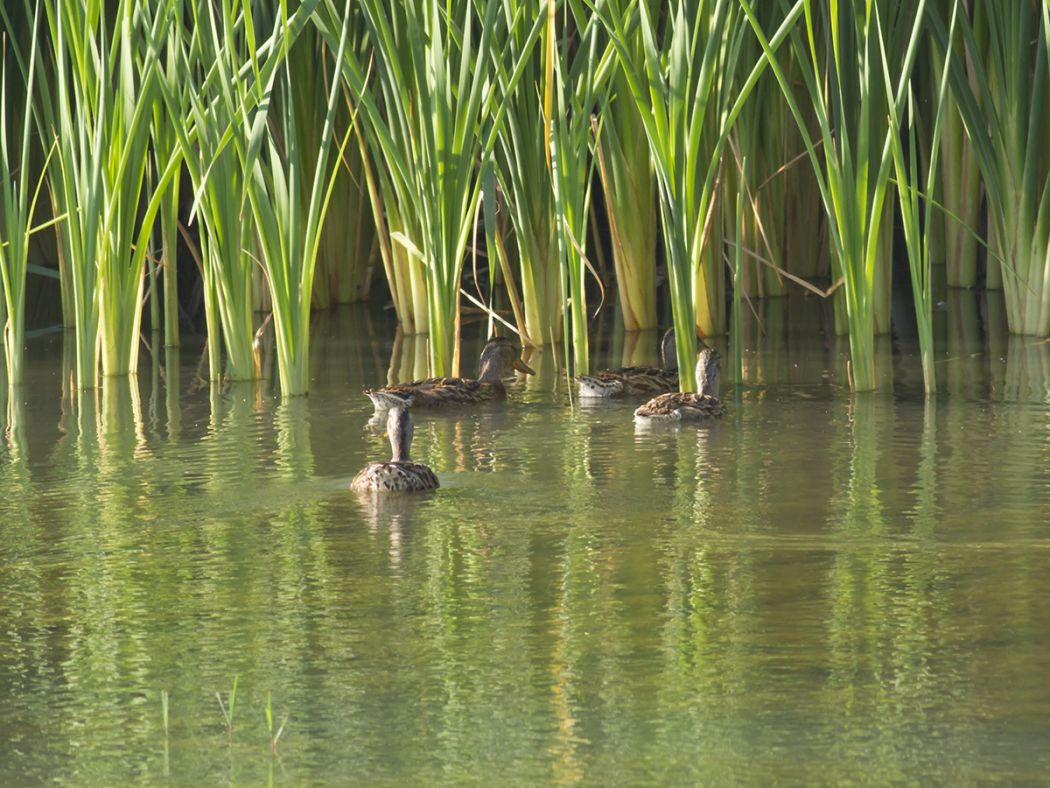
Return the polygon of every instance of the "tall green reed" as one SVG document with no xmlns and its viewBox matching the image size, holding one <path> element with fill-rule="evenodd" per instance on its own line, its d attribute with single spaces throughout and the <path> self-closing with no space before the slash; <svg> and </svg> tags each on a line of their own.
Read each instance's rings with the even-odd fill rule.
<svg viewBox="0 0 1050 788">
<path fill-rule="evenodd" d="M 989 282 L 994 284 L 996 262 L 1000 268 L 1010 331 L 1017 334 L 1050 335 L 1050 136 L 1046 132 L 1049 114 L 1047 85 L 1050 77 L 1050 7 L 1045 3 L 1010 2 L 991 5 L 975 3 L 973 18 L 960 13 L 959 24 L 965 57 L 946 58 L 951 87 L 979 165 L 987 199 L 989 234 Z M 940 9 L 933 8 L 930 25 L 942 50 L 948 47 L 948 35 Z"/>
<path fill-rule="evenodd" d="M 48 131 L 58 139 L 59 172 L 51 181 L 64 214 L 64 251 L 69 259 L 77 339 L 76 377 L 79 388 L 93 387 L 97 381 L 96 345 L 101 351 L 102 373 L 110 377 L 133 373 L 137 365 L 144 286 L 145 257 L 152 226 L 162 196 L 178 169 L 178 155 L 173 155 L 150 189 L 146 182 L 157 61 L 173 13 L 169 1 L 146 7 L 128 0 L 121 0 L 109 15 L 102 0 L 45 0 L 56 73 L 53 107 L 47 112 L 54 126 Z"/>
<path fill-rule="evenodd" d="M 191 78 L 189 87 L 162 83 L 165 101 L 171 116 L 182 118 L 175 131 L 195 193 L 194 214 L 201 221 L 200 262 L 207 333 L 210 379 L 250 380 L 262 376 L 256 338 L 254 310 L 257 298 L 253 272 L 266 263 L 267 255 L 260 256 L 249 178 L 267 139 L 274 82 L 286 61 L 287 49 L 306 28 L 316 2 L 300 4 L 291 15 L 256 21 L 250 3 L 226 0 L 220 4 L 196 3 L 191 7 L 192 29 L 172 32 L 168 43 L 179 48 L 179 70 Z M 282 306 L 282 315 L 289 313 L 288 298 L 301 301 L 302 291 L 292 289 Z M 261 37 L 255 28 L 269 24 L 269 36 Z M 304 378 L 301 366 L 287 377 Z M 303 211 L 300 195 L 296 192 L 296 205 Z"/>
<path fill-rule="evenodd" d="M 8 386 L 23 383 L 24 367 L 25 305 L 30 236 L 34 232 L 33 219 L 43 180 L 42 172 L 34 190 L 30 193 L 31 173 L 32 106 L 37 61 L 40 12 L 38 7 L 33 17 L 27 67 L 23 74 L 24 100 L 20 125 L 8 117 L 9 96 L 18 95 L 14 87 L 9 95 L 7 31 L 18 32 L 6 25 L 0 57 L 0 297 L 2 301 L 0 342 L 3 346 Z M 18 57 L 19 62 L 26 66 L 24 58 Z M 44 164 L 45 173 L 50 158 Z M 10 45 L 19 46 L 13 39 Z"/>
<path fill-rule="evenodd" d="M 790 35 L 793 52 L 801 65 L 805 87 L 819 125 L 819 148 L 810 133 L 792 86 L 770 44 L 750 0 L 739 0 L 766 53 L 803 138 L 818 183 L 828 218 L 833 256 L 842 279 L 850 347 L 850 380 L 853 390 L 872 390 L 876 384 L 874 348 L 879 277 L 888 273 L 879 269 L 880 228 L 885 218 L 892 160 L 886 96 L 892 97 L 896 118 L 900 118 L 922 28 L 925 0 L 916 8 L 906 3 L 894 3 L 885 20 L 873 11 L 871 2 L 830 0 L 816 8 L 809 2 L 804 3 L 804 35 L 793 27 Z M 895 65 L 892 78 L 881 59 L 891 56 Z"/>
<path fill-rule="evenodd" d="M 333 144 L 338 144 L 336 159 L 343 155 L 352 129 L 348 127 L 340 138 L 334 127 L 341 82 L 332 74 L 325 117 L 317 152 L 304 149 L 294 107 L 295 88 L 292 70 L 286 57 L 282 68 L 273 71 L 275 79 L 254 89 L 262 91 L 253 119 L 246 117 L 241 126 L 250 144 L 243 152 L 248 197 L 255 224 L 272 307 L 281 393 L 285 396 L 304 395 L 309 389 L 309 341 L 313 285 L 321 234 L 337 170 L 330 165 Z M 350 24 L 350 0 L 345 5 L 335 53 L 334 69 L 344 60 Z M 288 19 L 279 17 L 276 24 L 289 28 Z M 292 42 L 287 37 L 283 46 L 285 53 Z"/>
<path fill-rule="evenodd" d="M 931 122 L 927 122 L 919 141 L 926 148 L 939 147 L 940 173 L 931 195 L 943 205 L 943 210 L 934 215 L 933 219 L 943 236 L 933 262 L 945 264 L 947 285 L 957 287 L 975 287 L 978 281 L 978 262 L 979 232 L 981 220 L 982 190 L 980 168 L 957 102 L 950 91 L 946 97 L 939 135 L 933 136 Z M 944 52 L 935 35 L 927 35 L 927 67 L 932 77 L 925 86 L 928 94 L 935 93 L 943 78 Z M 972 80 L 973 65 L 965 61 L 966 54 L 965 45 L 957 36 L 951 50 L 951 57 L 962 59 L 968 79 Z M 947 9 L 952 8 L 952 0 L 938 0 L 938 8 L 943 17 Z M 999 267 L 992 261 L 993 270 Z M 932 95 L 927 99 L 933 103 Z"/>
<path fill-rule="evenodd" d="M 601 106 L 601 123 L 595 146 L 611 240 L 618 295 L 622 309 L 625 328 L 629 330 L 645 330 L 657 327 L 656 278 L 657 243 L 659 232 L 657 217 L 657 188 L 647 145 L 639 144 L 645 133 L 640 107 L 631 97 L 629 86 L 618 61 L 609 83 L 606 99 Z M 639 31 L 628 35 L 628 45 L 638 51 L 643 47 Z"/>
<path fill-rule="evenodd" d="M 554 17 L 548 16 L 548 53 L 554 47 L 548 79 L 553 78 L 553 103 L 549 126 L 550 172 L 554 198 L 557 245 L 562 288 L 568 299 L 563 315 L 563 336 L 567 359 L 571 348 L 575 372 L 580 375 L 589 372 L 589 360 L 587 279 L 589 270 L 593 272 L 586 254 L 588 236 L 587 229 L 594 161 L 590 153 L 592 134 L 591 113 L 601 86 L 600 55 L 598 40 L 600 21 L 590 14 L 582 1 L 567 0 L 562 7 L 560 36 L 555 34 L 557 25 Z"/>
<path fill-rule="evenodd" d="M 241 116 L 255 99 L 247 82 L 255 77 L 261 56 L 253 47 L 255 39 L 244 30 L 249 22 L 230 1 L 217 8 L 211 3 L 194 3 L 191 7 L 193 28 L 183 33 L 177 26 L 170 34 L 169 46 L 178 47 L 180 70 L 188 78 L 181 84 L 163 84 L 169 116 L 180 120 L 173 126 L 195 194 L 196 217 L 200 222 L 200 264 L 209 355 L 209 379 L 216 380 L 222 375 L 221 348 L 226 350 L 225 374 L 234 381 L 258 378 L 259 368 L 253 349 L 254 328 L 253 261 L 249 252 L 255 232 L 246 206 L 243 152 L 238 150 Z M 270 61 L 281 58 L 281 48 L 274 46 L 267 55 Z"/>
<path fill-rule="evenodd" d="M 455 0 L 444 7 L 435 0 L 415 0 L 389 5 L 379 0 L 360 0 L 376 59 L 368 63 L 355 50 L 346 48 L 341 67 L 371 141 L 372 162 L 390 169 L 387 216 L 414 216 L 418 222 L 410 237 L 394 231 L 390 237 L 423 264 L 426 275 L 427 323 L 432 371 L 436 375 L 451 374 L 459 313 L 460 275 L 482 188 L 477 165 L 491 156 L 505 111 L 507 90 L 514 90 L 524 68 L 525 48 L 514 63 L 503 63 L 508 36 L 527 20 L 520 11 L 508 22 L 497 0 Z M 330 47 L 337 15 L 331 0 L 327 0 L 320 21 Z M 536 20 L 525 43 L 533 46 L 543 19 Z"/>
<path fill-rule="evenodd" d="M 370 286 L 375 248 L 374 223 L 369 215 L 367 185 L 365 181 L 360 144 L 350 144 L 341 158 L 333 187 L 328 214 L 332 220 L 325 222 L 322 228 L 313 288 L 313 305 L 319 308 L 365 299 Z M 296 88 L 292 100 L 306 172 L 314 169 L 313 155 L 321 149 L 328 94 L 333 76 L 326 67 L 323 39 L 311 26 L 289 47 L 288 62 Z M 348 18 L 350 26 L 348 45 L 360 47 L 363 37 L 359 15 L 351 12 Z M 338 101 L 335 121 L 336 127 L 346 129 L 353 121 L 349 102 Z"/>
<path fill-rule="evenodd" d="M 633 99 L 639 109 L 659 187 L 661 223 L 668 263 L 668 274 L 679 369 L 694 367 L 697 328 L 705 335 L 724 331 L 724 276 L 722 244 L 711 237 L 720 231 L 721 218 L 716 221 L 718 182 L 727 136 L 767 62 L 764 53 L 752 66 L 740 56 L 747 23 L 735 1 L 711 0 L 698 4 L 675 0 L 667 5 L 663 26 L 646 0 L 625 5 L 617 0 L 591 5 L 601 18 L 616 49 Z M 643 52 L 638 52 L 629 45 L 629 29 L 638 24 L 642 32 Z M 782 40 L 802 5 L 800 0 L 774 39 L 774 45 Z M 696 386 L 691 375 L 680 376 L 684 392 Z M 738 68 L 748 75 L 738 86 L 731 81 Z"/>
<path fill-rule="evenodd" d="M 933 285 L 931 247 L 934 202 L 931 196 L 938 171 L 939 145 L 933 144 L 925 174 L 920 174 L 915 92 L 909 87 L 908 102 L 907 137 L 902 133 L 903 119 L 897 116 L 897 106 L 893 96 L 887 94 L 887 103 L 890 113 L 890 139 L 905 241 L 907 250 L 925 390 L 928 394 L 936 392 L 936 372 L 934 359 L 933 310 Z M 932 141 L 940 140 L 945 111 L 952 112 L 954 107 L 946 107 L 947 69 L 943 67 L 937 71 L 941 76 L 933 110 Z M 889 63 L 884 40 L 880 40 L 885 85 L 890 87 Z M 949 42 L 954 41 L 959 2 L 954 0 Z M 952 57 L 950 44 L 944 57 Z M 907 159 L 903 142 L 907 140 Z"/>
<path fill-rule="evenodd" d="M 746 200 L 742 216 L 726 216 L 726 232 L 746 253 L 741 262 L 741 271 L 734 271 L 734 278 L 750 297 L 782 296 L 786 290 L 784 273 L 789 266 L 785 254 L 786 214 L 790 198 L 784 169 L 788 156 L 785 135 L 787 116 L 786 106 L 774 77 L 766 73 L 756 86 L 749 101 L 745 104 L 732 135 L 733 165 L 724 169 L 725 196 L 727 205 L 735 204 L 737 192 L 744 193 Z M 761 55 L 761 48 L 753 38 L 749 41 L 749 59 Z M 742 167 L 744 158 L 748 161 L 747 178 Z M 775 6 L 763 6 L 767 12 Z M 805 232 L 813 232 L 813 227 L 807 227 Z M 729 256 L 737 255 L 734 248 Z"/>
<path fill-rule="evenodd" d="M 513 255 L 517 260 L 521 281 L 521 310 L 524 318 L 523 341 L 538 345 L 548 345 L 561 340 L 563 330 L 561 314 L 564 299 L 560 274 L 553 193 L 549 172 L 550 153 L 548 115 L 548 97 L 553 87 L 547 69 L 553 69 L 553 52 L 548 58 L 548 48 L 534 47 L 529 39 L 530 31 L 516 24 L 507 40 L 508 57 L 522 60 L 523 68 L 518 89 L 511 91 L 506 84 L 500 88 L 508 95 L 505 122 L 500 126 L 495 154 L 495 168 L 513 229 L 513 247 L 509 250 L 491 227 L 492 242 L 488 244 L 490 258 L 497 258 L 502 269 L 511 269 Z M 518 13 L 538 16 L 550 0 L 531 0 L 504 4 L 504 15 L 509 25 Z M 489 198 L 492 187 L 485 189 L 485 200 Z M 555 42 L 550 34 L 549 46 Z"/>
<path fill-rule="evenodd" d="M 179 106 L 185 106 L 190 96 L 191 81 L 182 69 L 177 38 L 182 32 L 183 0 L 173 0 L 173 24 L 162 56 L 157 65 L 157 77 L 161 87 L 154 96 L 152 138 L 152 153 L 155 177 L 160 175 L 179 147 L 178 132 L 184 120 L 182 113 L 174 113 L 164 98 L 164 90 L 180 96 Z M 174 347 L 180 344 L 177 258 L 180 184 L 180 172 L 175 172 L 168 189 L 163 192 L 158 214 L 160 239 L 159 282 L 155 273 L 153 285 L 154 290 L 162 284 L 161 319 L 151 326 L 155 333 L 163 327 L 164 347 Z"/>
</svg>

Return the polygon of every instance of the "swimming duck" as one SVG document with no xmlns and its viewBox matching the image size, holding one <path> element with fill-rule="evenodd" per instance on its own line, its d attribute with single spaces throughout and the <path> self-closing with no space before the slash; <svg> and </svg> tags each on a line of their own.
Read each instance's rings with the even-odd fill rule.
<svg viewBox="0 0 1050 788">
<path fill-rule="evenodd" d="M 661 342 L 662 369 L 650 367 L 628 367 L 607 371 L 599 372 L 593 375 L 581 375 L 576 378 L 580 398 L 605 398 L 638 395 L 651 395 L 678 390 L 679 385 L 674 328 L 666 332 Z"/>
<path fill-rule="evenodd" d="M 425 464 L 411 462 L 409 453 L 413 434 L 413 427 L 409 411 L 403 407 L 395 407 L 389 410 L 387 420 L 387 430 L 392 450 L 392 458 L 390 462 L 371 462 L 355 476 L 351 484 L 351 489 L 358 492 L 411 491 L 425 491 L 437 489 L 439 485 L 438 479 L 432 470 Z"/>
<path fill-rule="evenodd" d="M 512 341 L 505 337 L 494 337 L 487 342 L 480 355 L 480 371 L 477 379 L 444 377 L 426 379 L 369 390 L 365 392 L 373 402 L 376 414 L 395 407 L 434 407 L 450 404 L 470 404 L 492 399 L 501 399 L 507 395 L 503 379 L 513 368 L 528 374 L 536 373 L 520 359 L 518 349 Z"/>
<path fill-rule="evenodd" d="M 666 393 L 651 399 L 635 411 L 635 418 L 641 420 L 663 420 L 696 421 L 721 417 L 725 412 L 725 405 L 718 399 L 720 375 L 719 354 L 711 348 L 704 348 L 699 353 L 695 370 L 697 389 L 697 393 Z"/>
</svg>

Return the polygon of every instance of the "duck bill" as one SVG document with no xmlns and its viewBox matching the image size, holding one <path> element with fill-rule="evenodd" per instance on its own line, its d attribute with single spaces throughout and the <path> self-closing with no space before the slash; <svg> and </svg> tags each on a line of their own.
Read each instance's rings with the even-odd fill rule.
<svg viewBox="0 0 1050 788">
<path fill-rule="evenodd" d="M 512 366 L 515 369 L 526 374 L 534 375 L 536 374 L 534 370 L 526 364 L 520 359 L 515 359 Z"/>
</svg>

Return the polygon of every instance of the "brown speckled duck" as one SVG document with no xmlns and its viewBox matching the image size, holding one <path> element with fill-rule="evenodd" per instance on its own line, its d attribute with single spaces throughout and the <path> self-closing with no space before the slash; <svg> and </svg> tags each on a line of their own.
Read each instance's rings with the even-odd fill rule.
<svg viewBox="0 0 1050 788">
<path fill-rule="evenodd" d="M 666 332 L 661 342 L 662 369 L 650 367 L 627 367 L 577 377 L 579 396 L 583 398 L 607 398 L 629 396 L 651 396 L 659 393 L 676 391 L 679 386 L 674 328 Z"/>
<path fill-rule="evenodd" d="M 520 359 L 518 347 L 507 337 L 495 337 L 488 341 L 482 351 L 480 359 L 480 371 L 477 379 L 445 377 L 433 378 L 392 385 L 364 392 L 372 401 L 377 415 L 388 409 L 396 407 L 435 407 L 454 404 L 471 404 L 487 400 L 505 398 L 506 390 L 503 379 L 513 369 L 529 374 L 536 374 Z"/>
<path fill-rule="evenodd" d="M 387 420 L 387 429 L 392 450 L 392 459 L 388 462 L 371 462 L 355 476 L 351 484 L 351 489 L 358 492 L 417 491 L 436 490 L 440 485 L 434 472 L 426 465 L 412 462 L 409 455 L 413 432 L 413 427 L 409 411 L 403 407 L 395 407 L 389 410 Z"/>
<path fill-rule="evenodd" d="M 651 399 L 635 411 L 635 418 L 640 421 L 655 420 L 699 421 L 721 417 L 725 412 L 725 406 L 718 398 L 720 377 L 719 354 L 711 348 L 704 348 L 698 356 L 695 374 L 697 387 L 697 393 L 666 393 Z"/>
</svg>

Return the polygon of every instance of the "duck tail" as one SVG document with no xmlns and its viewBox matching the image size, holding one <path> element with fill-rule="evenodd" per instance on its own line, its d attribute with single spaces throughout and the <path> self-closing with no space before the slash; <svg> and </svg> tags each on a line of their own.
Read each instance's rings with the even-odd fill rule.
<svg viewBox="0 0 1050 788">
<path fill-rule="evenodd" d="M 413 403 L 413 397 L 410 395 L 404 395 L 380 389 L 369 389 L 364 392 L 373 403 L 376 413 L 384 412 L 396 407 L 411 407 Z"/>
<path fill-rule="evenodd" d="M 615 380 L 609 381 L 586 375 L 582 375 L 575 378 L 578 385 L 578 394 L 580 397 L 593 398 L 606 398 L 618 396 L 623 393 L 623 384 L 619 381 Z"/>
</svg>

